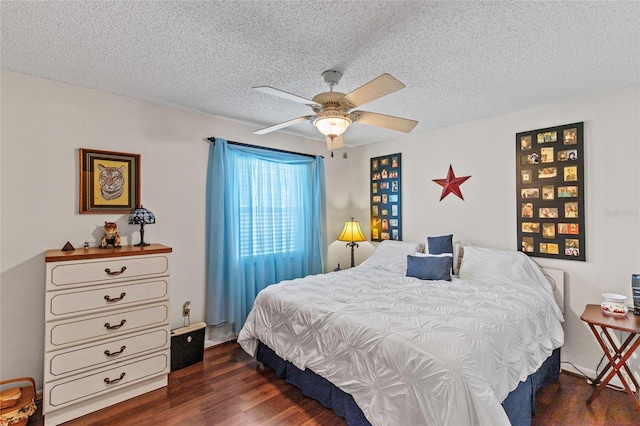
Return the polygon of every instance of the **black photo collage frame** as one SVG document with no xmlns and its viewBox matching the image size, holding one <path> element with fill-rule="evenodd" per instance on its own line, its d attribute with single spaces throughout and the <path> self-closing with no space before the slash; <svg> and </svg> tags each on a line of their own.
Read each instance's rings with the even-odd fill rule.
<svg viewBox="0 0 640 426">
<path fill-rule="evenodd" d="M 586 257 L 584 180 L 585 176 L 584 159 L 584 122 L 564 125 L 524 132 L 516 133 L 516 168 L 517 230 L 519 250 L 530 256 L 585 261 Z"/>
<path fill-rule="evenodd" d="M 371 158 L 370 169 L 371 232 L 371 241 L 396 240 L 402 240 L 401 192 L 401 154 L 398 153 L 379 157 Z"/>
</svg>

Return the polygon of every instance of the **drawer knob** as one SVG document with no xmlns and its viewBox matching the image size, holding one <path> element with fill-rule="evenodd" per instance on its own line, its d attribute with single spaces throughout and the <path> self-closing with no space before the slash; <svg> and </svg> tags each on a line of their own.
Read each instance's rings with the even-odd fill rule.
<svg viewBox="0 0 640 426">
<path fill-rule="evenodd" d="M 110 384 L 114 384 L 119 382 L 124 378 L 126 373 L 124 372 L 122 372 L 118 379 L 110 380 L 109 378 L 105 378 L 104 381 L 105 383 Z"/>
<path fill-rule="evenodd" d="M 108 350 L 105 350 L 104 353 L 106 356 L 111 357 L 117 356 L 123 353 L 123 352 L 126 348 L 127 347 L 123 345 L 118 352 L 113 352 L 113 353 Z"/>
<path fill-rule="evenodd" d="M 112 276 L 115 275 L 119 275 L 123 273 L 126 269 L 126 266 L 124 266 L 119 270 L 121 271 L 114 271 L 112 272 L 110 268 L 106 268 L 105 271 L 107 274 Z"/>
<path fill-rule="evenodd" d="M 121 324 L 112 325 L 109 323 L 105 323 L 104 325 L 108 330 L 112 330 L 121 328 L 126 322 L 126 319 L 122 319 L 120 323 Z"/>
<path fill-rule="evenodd" d="M 117 302 L 123 299 L 126 295 L 126 293 L 124 292 L 122 292 L 119 297 L 113 298 L 112 299 L 109 295 L 105 295 L 104 298 L 107 302 Z"/>
</svg>

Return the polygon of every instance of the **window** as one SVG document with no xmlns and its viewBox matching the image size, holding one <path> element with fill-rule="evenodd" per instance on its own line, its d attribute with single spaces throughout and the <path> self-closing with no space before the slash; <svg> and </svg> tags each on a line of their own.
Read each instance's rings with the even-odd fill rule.
<svg viewBox="0 0 640 426">
<path fill-rule="evenodd" d="M 309 190 L 304 194 L 300 194 L 299 183 L 307 181 L 303 175 L 309 167 L 305 165 L 276 163 L 243 156 L 238 163 L 237 168 L 240 219 L 239 224 L 240 244 L 239 251 L 240 257 L 292 253 L 301 251 L 298 230 L 303 229 L 303 203 L 308 203 Z"/>
</svg>

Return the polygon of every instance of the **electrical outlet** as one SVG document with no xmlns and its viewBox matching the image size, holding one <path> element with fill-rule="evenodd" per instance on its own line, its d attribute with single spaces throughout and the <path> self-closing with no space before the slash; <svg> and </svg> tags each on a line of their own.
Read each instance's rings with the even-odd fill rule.
<svg viewBox="0 0 640 426">
<path fill-rule="evenodd" d="M 190 301 L 186 301 L 183 305 L 183 309 L 182 316 L 185 317 L 189 316 L 190 314 Z"/>
</svg>

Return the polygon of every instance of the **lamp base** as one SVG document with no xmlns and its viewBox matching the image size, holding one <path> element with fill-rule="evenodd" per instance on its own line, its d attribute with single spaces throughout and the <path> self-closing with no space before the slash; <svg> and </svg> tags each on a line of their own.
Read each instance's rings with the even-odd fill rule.
<svg viewBox="0 0 640 426">
<path fill-rule="evenodd" d="M 354 242 L 351 242 L 346 244 L 347 247 L 351 247 L 351 267 L 355 267 L 355 263 L 354 250 L 355 247 L 358 247 L 358 244 Z"/>
<path fill-rule="evenodd" d="M 140 229 L 140 233 L 141 239 L 140 243 L 139 243 L 134 246 L 138 247 L 141 247 L 148 246 L 151 244 L 144 242 L 144 223 L 142 222 L 139 224 L 141 225 Z"/>
</svg>

